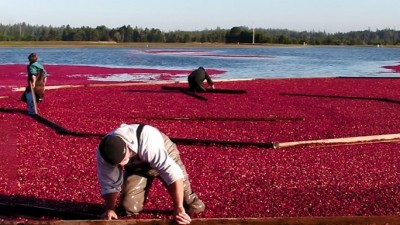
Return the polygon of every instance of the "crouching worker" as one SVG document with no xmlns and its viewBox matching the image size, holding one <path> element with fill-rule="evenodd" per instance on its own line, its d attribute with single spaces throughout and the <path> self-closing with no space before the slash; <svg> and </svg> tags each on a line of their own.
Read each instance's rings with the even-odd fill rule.
<svg viewBox="0 0 400 225">
<path fill-rule="evenodd" d="M 152 182 L 155 178 L 160 178 L 168 190 L 173 202 L 175 220 L 180 224 L 189 224 L 191 221 L 189 214 L 204 212 L 205 206 L 192 190 L 190 184 L 187 172 L 180 158 L 178 149 L 174 143 L 164 134 L 157 129 L 149 125 L 135 124 L 128 125 L 123 123 L 122 125 L 109 133 L 103 138 L 98 147 L 96 155 L 97 161 L 97 173 L 106 209 L 103 218 L 109 220 L 118 218 L 116 211 L 117 201 L 127 215 L 136 214 L 143 210 L 144 203 L 148 192 Z"/>
<path fill-rule="evenodd" d="M 207 83 L 213 88 L 211 89 L 215 89 L 214 83 L 213 82 L 210 77 L 206 71 L 203 67 L 199 67 L 199 68 L 191 72 L 191 73 L 188 77 L 188 79 L 189 87 L 192 92 L 201 91 L 205 92 L 206 90 L 204 86 L 203 85 L 204 80 L 207 80 Z"/>
</svg>

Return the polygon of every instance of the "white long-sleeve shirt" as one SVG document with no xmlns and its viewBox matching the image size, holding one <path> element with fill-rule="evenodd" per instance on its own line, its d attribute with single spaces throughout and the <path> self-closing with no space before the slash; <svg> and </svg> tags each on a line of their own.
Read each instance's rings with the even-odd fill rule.
<svg viewBox="0 0 400 225">
<path fill-rule="evenodd" d="M 149 125 L 144 126 L 140 138 L 142 142 L 138 143 L 136 132 L 139 124 L 130 124 L 132 125 L 122 124 L 121 126 L 106 135 L 115 135 L 121 137 L 128 145 L 129 149 L 135 152 L 141 161 L 149 163 L 152 168 L 156 169 L 160 176 L 167 185 L 185 177 L 182 170 L 172 158 L 168 156 L 168 153 L 165 147 L 163 138 L 159 130 Z M 97 162 L 97 170 L 98 178 L 101 188 L 102 195 L 119 192 L 121 191 L 121 187 L 123 183 L 123 174 L 122 169 L 118 166 L 113 166 L 109 164 L 102 158 L 98 149 L 96 154 Z"/>
</svg>

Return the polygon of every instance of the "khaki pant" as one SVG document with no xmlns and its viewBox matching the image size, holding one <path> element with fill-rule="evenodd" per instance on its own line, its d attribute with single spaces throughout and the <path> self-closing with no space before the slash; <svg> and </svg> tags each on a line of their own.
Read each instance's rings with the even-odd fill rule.
<svg viewBox="0 0 400 225">
<path fill-rule="evenodd" d="M 124 208 L 127 214 L 134 214 L 142 211 L 147 197 L 148 192 L 151 186 L 154 179 L 159 177 L 157 170 L 150 168 L 149 164 L 143 165 L 139 169 L 134 170 L 126 169 L 125 179 L 124 184 L 122 188 L 121 200 L 121 204 Z M 176 146 L 166 135 L 162 134 L 163 136 L 165 146 L 169 156 L 177 163 L 182 170 L 184 174 L 184 204 L 188 205 L 192 204 L 197 197 L 192 191 L 190 185 L 188 175 L 179 155 L 179 152 Z M 204 211 L 204 204 L 199 200 L 202 204 L 202 208 Z M 163 182 L 165 186 L 167 185 Z"/>
</svg>

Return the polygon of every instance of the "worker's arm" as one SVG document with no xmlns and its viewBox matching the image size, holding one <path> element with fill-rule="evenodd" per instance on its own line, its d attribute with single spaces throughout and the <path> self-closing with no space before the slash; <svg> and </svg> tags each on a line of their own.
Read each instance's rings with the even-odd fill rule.
<svg viewBox="0 0 400 225">
<path fill-rule="evenodd" d="M 35 87 L 36 79 L 37 79 L 35 75 L 30 76 L 32 77 L 31 82 L 32 87 L 34 88 Z"/>
<path fill-rule="evenodd" d="M 191 220 L 190 216 L 186 213 L 183 205 L 184 191 L 183 183 L 183 179 L 179 179 L 168 186 L 168 189 L 173 201 L 174 209 L 174 213 L 175 219 L 178 224 L 190 224 Z"/>
<path fill-rule="evenodd" d="M 105 206 L 106 210 L 102 217 L 107 220 L 118 219 L 118 217 L 115 211 L 115 207 L 118 196 L 118 193 L 111 193 L 103 195 L 103 198 L 105 202 Z"/>
<path fill-rule="evenodd" d="M 210 87 L 212 87 L 212 89 L 215 89 L 214 83 L 211 78 L 208 74 L 209 73 L 205 72 L 205 79 L 206 79 L 208 84 L 209 84 Z"/>
<path fill-rule="evenodd" d="M 118 219 L 115 211 L 115 207 L 118 197 L 123 181 L 123 174 L 120 168 L 116 166 L 112 166 L 108 164 L 101 158 L 99 150 L 96 150 L 97 172 L 103 198 L 105 202 L 105 207 L 106 211 L 102 216 L 103 218 L 108 220 L 113 219 Z"/>
<path fill-rule="evenodd" d="M 142 148 L 138 151 L 138 155 L 141 160 L 149 163 L 152 168 L 156 169 L 159 174 L 161 178 L 168 186 L 168 190 L 173 202 L 175 219 L 178 224 L 188 224 L 191 222 L 191 218 L 187 215 L 183 206 L 184 196 L 184 187 L 183 183 L 184 175 L 182 170 L 176 162 L 170 157 L 168 155 L 163 136 L 158 129 L 150 126 L 145 126 L 142 131 L 141 137 L 142 139 Z"/>
</svg>

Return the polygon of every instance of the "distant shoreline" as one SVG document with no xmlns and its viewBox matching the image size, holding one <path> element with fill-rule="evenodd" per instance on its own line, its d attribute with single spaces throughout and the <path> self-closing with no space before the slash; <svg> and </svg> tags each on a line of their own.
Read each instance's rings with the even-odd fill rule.
<svg viewBox="0 0 400 225">
<path fill-rule="evenodd" d="M 122 47 L 149 48 L 174 48 L 178 47 L 182 48 L 189 47 L 209 48 L 218 47 L 227 47 L 231 48 L 238 47 L 378 47 L 374 45 L 355 45 L 351 46 L 347 45 L 309 45 L 281 44 L 264 44 L 258 43 L 254 44 L 250 43 L 228 44 L 224 43 L 157 43 L 135 42 L 126 43 L 108 42 L 72 41 L 9 41 L 0 41 L 0 48 L 7 47 L 110 47 L 115 48 Z M 384 48 L 399 48 L 400 46 L 385 45 Z"/>
</svg>

